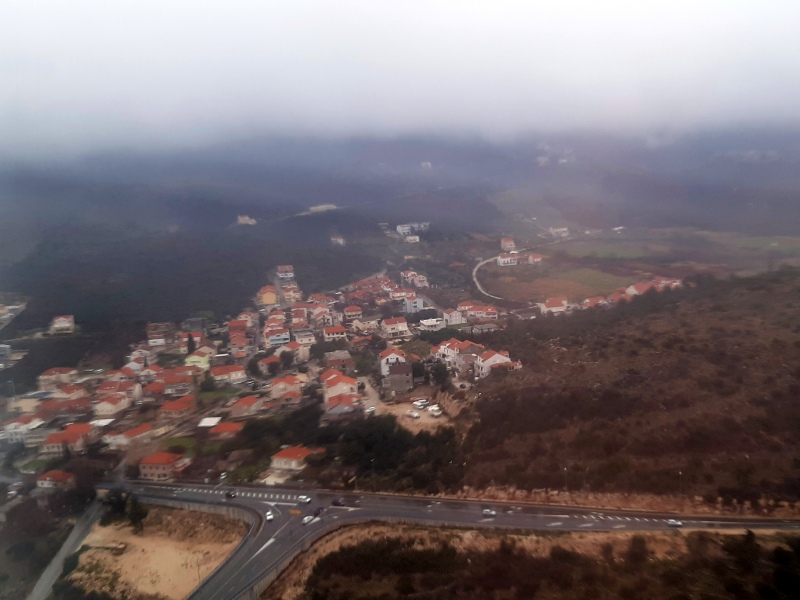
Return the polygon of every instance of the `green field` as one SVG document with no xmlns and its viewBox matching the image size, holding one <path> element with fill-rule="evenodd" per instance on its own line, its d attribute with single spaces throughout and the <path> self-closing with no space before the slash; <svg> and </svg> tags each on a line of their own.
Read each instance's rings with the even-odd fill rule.
<svg viewBox="0 0 800 600">
<path fill-rule="evenodd" d="M 600 291 L 609 292 L 623 286 L 627 287 L 633 283 L 632 278 L 618 276 L 595 269 L 585 268 L 579 268 L 567 271 L 558 275 L 559 278 L 574 282 Z"/>
<path fill-rule="evenodd" d="M 639 259 L 661 254 L 664 247 L 651 248 L 646 244 L 641 242 L 621 241 L 617 242 L 600 240 L 576 241 L 561 245 L 559 250 L 572 257 L 579 258 L 592 257 L 614 259 Z"/>
</svg>

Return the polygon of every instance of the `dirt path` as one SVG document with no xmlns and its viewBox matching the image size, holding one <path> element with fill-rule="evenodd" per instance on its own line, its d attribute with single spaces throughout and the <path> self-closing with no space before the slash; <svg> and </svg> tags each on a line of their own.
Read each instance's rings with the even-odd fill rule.
<svg viewBox="0 0 800 600">
<path fill-rule="evenodd" d="M 105 592 L 116 598 L 127 598 L 131 600 L 158 599 L 181 600 L 187 597 L 196 586 L 221 563 L 236 546 L 246 532 L 246 526 L 241 522 L 199 512 L 174 510 L 160 507 L 150 507 L 143 535 L 135 535 L 125 522 L 106 527 L 95 526 L 83 544 L 90 548 L 81 555 L 79 566 L 69 578 L 88 591 Z M 126 549 L 119 556 L 108 549 L 123 543 Z"/>
</svg>

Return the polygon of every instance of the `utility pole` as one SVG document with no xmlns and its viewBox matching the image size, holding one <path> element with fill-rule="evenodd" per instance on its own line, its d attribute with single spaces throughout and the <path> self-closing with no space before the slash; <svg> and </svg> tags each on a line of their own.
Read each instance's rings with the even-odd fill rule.
<svg viewBox="0 0 800 600">
<path fill-rule="evenodd" d="M 565 485 L 565 487 L 564 488 L 566 493 L 568 490 L 568 469 L 565 465 L 564 469 Z"/>
<path fill-rule="evenodd" d="M 679 473 L 679 493 L 682 497 L 682 470 L 679 470 L 678 475 Z"/>
</svg>

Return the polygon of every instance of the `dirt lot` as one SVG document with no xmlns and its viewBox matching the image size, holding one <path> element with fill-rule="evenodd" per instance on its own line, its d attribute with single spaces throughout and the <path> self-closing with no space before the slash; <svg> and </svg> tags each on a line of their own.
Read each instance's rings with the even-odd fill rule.
<svg viewBox="0 0 800 600">
<path fill-rule="evenodd" d="M 261 596 L 262 600 L 277 598 L 284 600 L 297 600 L 302 597 L 305 584 L 314 566 L 319 559 L 343 547 L 353 545 L 363 541 L 390 537 L 396 539 L 413 540 L 418 548 L 434 548 L 446 541 L 457 550 L 487 551 L 497 549 L 502 540 L 512 538 L 517 548 L 523 548 L 533 556 L 546 557 L 556 545 L 571 551 L 598 558 L 602 557 L 602 546 L 608 542 L 612 545 L 615 557 L 623 554 L 635 532 L 570 533 L 556 534 L 548 533 L 512 535 L 465 529 L 438 529 L 401 525 L 368 524 L 343 528 L 324 538 L 296 560 Z M 660 558 L 676 557 L 686 551 L 686 532 L 680 531 L 653 533 L 637 533 L 643 536 L 653 557 Z M 741 531 L 709 533 L 715 539 L 721 539 L 728 535 L 741 535 Z M 759 535 L 761 542 L 766 541 L 767 532 Z"/>
<path fill-rule="evenodd" d="M 128 547 L 119 557 L 106 549 L 89 549 L 81 555 L 79 565 L 70 578 L 88 591 L 103 591 L 115 597 L 134 600 L 157 599 L 180 600 L 187 597 L 191 592 L 237 545 L 247 530 L 244 523 L 200 512 L 175 510 L 151 506 L 142 535 L 135 535 L 127 523 L 101 527 L 97 524 L 84 543 L 90 547 L 124 544 Z"/>
<path fill-rule="evenodd" d="M 461 410 L 462 405 L 454 401 L 449 394 L 441 393 L 434 387 L 419 387 L 407 397 L 395 404 L 380 402 L 375 403 L 376 415 L 393 414 L 397 419 L 398 423 L 413 433 L 417 433 L 421 431 L 434 431 L 440 427 L 451 426 L 453 417 Z M 418 410 L 411 405 L 410 398 L 426 397 L 431 404 L 438 404 L 443 411 L 442 416 L 434 417 L 426 410 Z M 408 411 L 418 412 L 421 418 L 415 419 L 407 416 Z"/>
</svg>

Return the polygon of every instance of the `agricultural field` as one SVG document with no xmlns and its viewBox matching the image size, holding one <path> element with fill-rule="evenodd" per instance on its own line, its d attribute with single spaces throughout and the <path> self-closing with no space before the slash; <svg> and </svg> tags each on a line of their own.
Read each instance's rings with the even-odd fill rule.
<svg viewBox="0 0 800 600">
<path fill-rule="evenodd" d="M 729 275 L 748 276 L 784 265 L 795 266 L 800 265 L 800 238 L 781 236 L 771 237 L 747 236 L 726 232 L 713 232 L 682 228 L 622 232 L 616 237 L 585 236 L 540 248 L 539 252 L 545 256 L 544 264 L 535 266 L 501 267 L 489 264 L 480 271 L 481 282 L 490 293 L 510 300 L 536 302 L 552 296 L 565 295 L 573 302 L 594 295 L 606 295 L 618 289 L 655 276 L 678 277 L 704 273 L 725 277 Z"/>
</svg>

